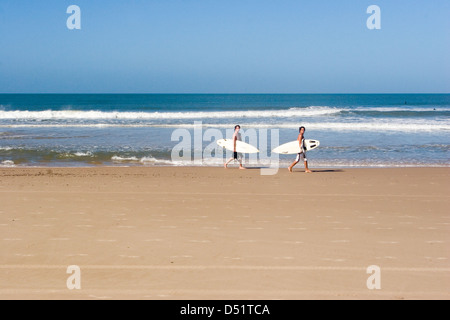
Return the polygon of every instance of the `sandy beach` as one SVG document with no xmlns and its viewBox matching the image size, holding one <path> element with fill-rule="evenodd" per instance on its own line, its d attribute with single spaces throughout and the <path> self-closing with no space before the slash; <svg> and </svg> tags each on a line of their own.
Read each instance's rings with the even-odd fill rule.
<svg viewBox="0 0 450 320">
<path fill-rule="evenodd" d="M 450 299 L 450 196 L 450 168 L 318 169 L 312 174 L 305 174 L 299 169 L 291 174 L 285 168 L 275 175 L 262 176 L 259 169 L 248 170 L 184 167 L 140 167 L 120 168 L 99 167 L 91 168 L 0 168 L 0 299 Z M 367 268 L 373 265 L 381 267 L 381 290 L 369 290 L 367 286 Z M 81 290 L 69 290 L 66 283 L 69 276 L 66 269 L 73 264 L 80 267 Z"/>
</svg>

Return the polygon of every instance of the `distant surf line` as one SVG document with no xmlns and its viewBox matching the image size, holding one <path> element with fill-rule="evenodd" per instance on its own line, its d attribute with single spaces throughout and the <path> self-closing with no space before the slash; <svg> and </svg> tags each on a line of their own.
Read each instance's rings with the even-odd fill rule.
<svg viewBox="0 0 450 320">
<path fill-rule="evenodd" d="M 305 126 L 309 129 L 322 130 L 349 131 L 391 131 L 393 132 L 446 131 L 450 132 L 450 124 L 440 122 L 431 124 L 431 123 L 403 123 L 394 121 L 388 122 L 375 121 L 373 122 L 303 122 L 301 124 Z M 86 123 L 82 124 L 64 123 L 50 123 L 46 124 L 0 124 L 0 128 L 6 129 L 9 128 L 90 128 L 194 128 L 199 126 L 191 123 L 173 124 L 149 123 Z M 249 128 L 261 128 L 298 129 L 299 122 L 293 123 L 241 123 L 242 127 Z M 234 123 L 219 124 L 205 123 L 200 126 L 208 128 L 229 128 L 234 126 Z"/>
</svg>

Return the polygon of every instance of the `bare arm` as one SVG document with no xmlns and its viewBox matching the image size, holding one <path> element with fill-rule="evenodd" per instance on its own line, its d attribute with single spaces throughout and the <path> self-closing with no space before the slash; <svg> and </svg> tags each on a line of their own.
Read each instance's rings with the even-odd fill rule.
<svg viewBox="0 0 450 320">
<path fill-rule="evenodd" d="M 298 136 L 298 139 L 297 139 L 299 143 L 299 144 L 301 151 L 303 147 L 302 145 L 303 135 L 301 132 Z"/>
</svg>

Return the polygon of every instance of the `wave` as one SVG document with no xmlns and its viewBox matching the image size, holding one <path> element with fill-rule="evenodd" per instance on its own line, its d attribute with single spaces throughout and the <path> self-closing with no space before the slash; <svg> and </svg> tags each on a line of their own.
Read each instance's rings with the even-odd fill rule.
<svg viewBox="0 0 450 320">
<path fill-rule="evenodd" d="M 91 157 L 93 156 L 92 152 L 76 152 L 75 151 L 74 156 L 81 157 Z"/>
<path fill-rule="evenodd" d="M 367 112 L 365 111 L 372 112 L 419 112 L 417 113 L 424 112 L 450 112 L 450 108 L 448 107 L 438 106 L 432 107 L 434 106 L 426 107 L 419 107 L 413 106 L 407 107 L 391 107 L 385 106 L 387 107 L 357 107 L 353 109 L 347 109 L 362 112 Z"/>
<path fill-rule="evenodd" d="M 312 129 L 320 131 L 363 131 L 380 132 L 384 130 L 394 132 L 425 132 L 446 131 L 450 131 L 450 123 L 443 123 L 436 121 L 432 123 L 428 123 L 427 121 L 418 121 L 405 123 L 400 121 L 374 122 L 312 122 L 290 123 L 276 123 L 272 124 L 262 123 L 250 123 L 248 124 L 242 123 L 241 126 L 244 130 L 248 128 L 263 129 L 299 129 L 300 124 L 308 129 Z M 203 127 L 210 128 L 231 128 L 235 125 L 232 122 L 227 124 L 202 124 Z M 194 128 L 200 126 L 195 124 L 175 124 L 173 125 L 164 125 L 164 127 L 173 128 Z"/>
<path fill-rule="evenodd" d="M 157 164 L 160 165 L 181 166 L 186 165 L 187 161 L 186 162 L 180 161 L 174 161 L 167 159 L 158 159 L 154 157 L 150 156 L 146 156 L 139 158 L 135 156 L 129 157 L 114 156 L 110 159 L 114 162 L 119 163 L 125 162 L 123 163 L 139 163 L 145 165 Z"/>
<path fill-rule="evenodd" d="M 350 122 L 346 123 L 307 123 L 303 125 L 309 129 L 322 130 L 349 131 L 376 131 L 380 132 L 384 131 L 407 132 L 421 132 L 446 131 L 450 131 L 450 124 L 437 122 L 433 123 L 418 122 L 408 123 L 396 122 L 393 121 L 389 122 L 362 122 L 354 123 Z"/>
<path fill-rule="evenodd" d="M 446 118 L 450 117 L 450 108 L 407 108 L 385 107 L 379 107 L 377 108 L 357 108 L 355 109 L 342 111 L 342 116 L 356 116 L 362 118 L 375 118 L 404 119 L 409 119 L 420 118 L 427 119 Z"/>
<path fill-rule="evenodd" d="M 447 114 L 450 112 L 450 108 L 446 106 L 417 107 L 413 106 L 397 107 L 339 107 L 317 106 L 310 106 L 308 107 L 294 107 L 286 109 L 270 109 L 231 111 L 203 111 L 151 112 L 104 111 L 94 110 L 85 111 L 79 110 L 54 110 L 32 111 L 7 111 L 0 109 L 0 119 L 7 120 L 144 120 L 197 119 L 262 118 L 315 117 L 352 113 L 385 114 L 405 113 L 412 114 L 417 113 L 419 117 L 423 113 L 428 113 L 438 115 Z"/>
<path fill-rule="evenodd" d="M 450 123 L 447 121 L 410 121 L 406 122 L 398 121 L 392 121 L 380 122 L 373 121 L 371 122 L 313 122 L 279 123 L 239 123 L 244 130 L 248 128 L 263 129 L 297 129 L 301 124 L 309 129 L 333 131 L 375 131 L 410 132 L 425 132 L 450 131 Z M 134 124 L 113 123 L 79 124 L 28 124 L 6 125 L 0 125 L 0 128 L 100 128 L 186 128 L 186 129 L 199 127 L 225 129 L 234 128 L 235 122 L 217 124 L 211 123 L 203 123 L 199 124 L 191 123 L 169 124 L 148 124 L 144 123 Z"/>
<path fill-rule="evenodd" d="M 312 107 L 303 108 L 294 108 L 282 110 L 265 110 L 243 111 L 219 111 L 197 112 L 125 112 L 83 111 L 69 110 L 55 111 L 51 110 L 41 111 L 0 111 L 0 119 L 7 120 L 156 120 L 179 119 L 211 119 L 244 118 L 277 118 L 300 117 L 311 117 L 325 115 L 336 114 L 342 111 L 342 109 L 325 107 Z"/>
<path fill-rule="evenodd" d="M 5 160 L 5 161 L 0 162 L 0 167 L 14 167 L 16 166 L 14 162 L 14 161 L 9 160 Z"/>
<path fill-rule="evenodd" d="M 136 157 L 126 157 L 114 156 L 111 159 L 112 161 L 119 162 L 137 161 L 138 161 L 140 160 Z"/>
<path fill-rule="evenodd" d="M 175 161 L 170 161 L 171 149 L 163 150 L 154 150 L 150 152 L 145 150 L 127 151 L 118 149 L 114 150 L 110 150 L 74 151 L 64 150 L 64 147 L 38 147 L 34 148 L 12 147 L 2 147 L 0 150 L 0 162 L 2 166 L 18 164 L 22 164 L 31 165 L 29 164 L 63 163 L 67 164 L 74 163 L 99 164 L 116 163 L 131 163 L 147 165 L 183 165 Z"/>
</svg>

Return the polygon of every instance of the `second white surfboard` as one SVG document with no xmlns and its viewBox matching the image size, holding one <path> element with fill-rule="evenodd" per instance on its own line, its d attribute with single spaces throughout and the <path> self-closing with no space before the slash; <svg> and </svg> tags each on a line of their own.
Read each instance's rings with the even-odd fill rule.
<svg viewBox="0 0 450 320">
<path fill-rule="evenodd" d="M 296 140 L 281 145 L 274 149 L 272 152 L 282 154 L 296 154 L 301 152 L 300 146 L 298 140 Z M 312 150 L 316 148 L 320 145 L 320 141 L 316 140 L 309 139 L 305 139 L 304 143 L 306 150 L 307 151 Z"/>
</svg>

